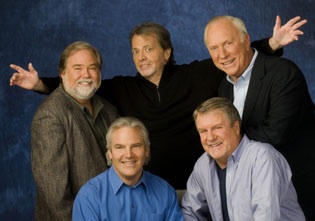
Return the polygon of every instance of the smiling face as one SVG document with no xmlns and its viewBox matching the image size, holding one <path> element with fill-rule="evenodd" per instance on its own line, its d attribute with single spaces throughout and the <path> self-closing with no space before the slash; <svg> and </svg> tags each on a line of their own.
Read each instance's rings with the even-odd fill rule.
<svg viewBox="0 0 315 221">
<path fill-rule="evenodd" d="M 158 86 L 162 75 L 164 67 L 170 57 L 171 52 L 170 48 L 165 50 L 161 47 L 155 34 L 149 35 L 134 35 L 131 42 L 132 48 L 133 60 L 136 68 L 141 75 L 148 80 L 154 84 Z"/>
<path fill-rule="evenodd" d="M 237 147 L 240 141 L 240 125 L 238 120 L 231 126 L 230 122 L 226 116 L 223 111 L 217 110 L 213 110 L 202 114 L 198 114 L 195 121 L 197 129 L 199 133 L 202 145 L 204 149 L 218 164 L 221 168 L 225 168 L 227 163 L 228 158 L 234 151 Z"/>
<path fill-rule="evenodd" d="M 62 82 L 65 89 L 72 97 L 80 103 L 83 103 L 91 98 L 99 87 L 101 83 L 101 75 L 99 65 L 95 56 L 92 52 L 86 49 L 82 49 L 74 52 L 68 57 L 66 62 L 64 71 L 61 74 Z"/>
<path fill-rule="evenodd" d="M 111 161 L 114 168 L 116 172 L 123 182 L 128 185 L 131 186 L 135 185 L 139 180 L 142 174 L 144 164 L 149 157 L 150 153 L 149 148 L 145 146 L 144 139 L 141 131 L 139 128 L 125 127 L 114 129 L 111 135 L 111 145 L 107 152 L 108 156 Z"/>
<path fill-rule="evenodd" d="M 250 47 L 250 39 L 247 33 L 242 33 L 235 25 L 232 21 L 226 18 L 222 18 L 214 21 L 208 25 L 205 31 L 205 44 L 216 67 L 223 71 L 230 76 L 236 82 L 237 80 L 243 73 L 249 65 L 253 55 L 253 51 Z"/>
</svg>

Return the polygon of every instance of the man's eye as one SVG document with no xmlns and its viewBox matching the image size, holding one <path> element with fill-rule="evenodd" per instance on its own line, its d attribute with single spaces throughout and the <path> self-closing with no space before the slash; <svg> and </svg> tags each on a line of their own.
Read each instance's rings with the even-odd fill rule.
<svg viewBox="0 0 315 221">
<path fill-rule="evenodd" d="M 152 48 L 145 48 L 145 51 L 148 52 L 152 51 Z"/>
<path fill-rule="evenodd" d="M 132 50 L 132 54 L 134 55 L 138 53 L 138 50 Z"/>
</svg>

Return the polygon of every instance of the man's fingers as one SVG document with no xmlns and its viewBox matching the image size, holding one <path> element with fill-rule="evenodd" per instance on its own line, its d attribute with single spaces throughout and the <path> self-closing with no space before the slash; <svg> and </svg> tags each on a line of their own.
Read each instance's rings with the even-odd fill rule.
<svg viewBox="0 0 315 221">
<path fill-rule="evenodd" d="M 280 28 L 281 26 L 281 19 L 279 15 L 277 15 L 276 18 L 275 28 Z"/>
<path fill-rule="evenodd" d="M 298 22 L 293 25 L 292 26 L 293 29 L 295 30 L 299 28 L 308 22 L 307 21 L 306 19 L 303 20 Z"/>
<path fill-rule="evenodd" d="M 20 73 L 21 72 L 25 70 L 23 68 L 19 66 L 14 64 L 10 64 L 10 67 Z"/>
<path fill-rule="evenodd" d="M 36 71 L 35 70 L 35 69 L 32 64 L 33 63 L 29 63 L 28 66 L 30 72 Z"/>
<path fill-rule="evenodd" d="M 19 79 L 19 74 L 18 73 L 14 73 L 10 79 L 10 86 L 15 85 L 15 84 Z"/>
<path fill-rule="evenodd" d="M 302 18 L 299 16 L 297 16 L 289 20 L 286 24 L 287 25 L 291 26 L 300 20 Z"/>
</svg>

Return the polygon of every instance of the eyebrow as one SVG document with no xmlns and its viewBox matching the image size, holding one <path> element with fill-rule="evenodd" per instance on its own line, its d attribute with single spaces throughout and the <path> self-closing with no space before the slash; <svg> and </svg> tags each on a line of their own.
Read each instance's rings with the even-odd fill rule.
<svg viewBox="0 0 315 221">
<path fill-rule="evenodd" d="M 72 65 L 72 67 L 80 67 L 85 65 L 82 64 L 76 64 Z M 98 66 L 98 64 L 97 63 L 93 63 L 93 64 L 88 65 L 88 67 L 94 66 Z"/>
</svg>

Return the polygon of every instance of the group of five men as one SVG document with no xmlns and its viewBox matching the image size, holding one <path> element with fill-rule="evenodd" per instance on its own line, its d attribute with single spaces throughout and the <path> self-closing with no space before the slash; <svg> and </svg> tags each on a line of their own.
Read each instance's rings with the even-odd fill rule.
<svg viewBox="0 0 315 221">
<path fill-rule="evenodd" d="M 250 38 L 241 19 L 229 16 L 219 16 L 210 20 L 205 29 L 204 40 L 212 59 L 176 66 L 169 31 L 159 24 L 147 22 L 135 27 L 130 34 L 130 42 L 134 63 L 139 73 L 134 77 L 118 76 L 101 82 L 100 77 L 102 62 L 98 51 L 86 42 L 75 42 L 67 47 L 60 58 L 59 71 L 61 82 L 59 86 L 59 78 L 38 78 L 38 74 L 30 63 L 28 72 L 15 64 L 10 66 L 17 71 L 12 77 L 9 84 L 47 93 L 58 87 L 40 106 L 36 112 L 32 124 L 32 168 L 37 187 L 36 219 L 43 220 L 96 220 L 103 219 L 116 220 L 202 220 L 210 217 L 215 220 L 305 220 L 303 211 L 308 220 L 314 216 L 313 206 L 315 199 L 312 182 L 314 175 L 314 142 L 311 135 L 315 133 L 314 107 L 303 75 L 296 65 L 286 59 L 263 54 L 257 50 L 274 55 L 280 55 L 278 49 L 294 40 L 303 33 L 297 29 L 307 22 L 296 17 L 282 27 L 278 16 L 272 38 L 250 44 Z M 174 189 L 187 189 L 181 203 L 181 211 Z M 109 162 L 113 165 L 106 171 Z M 212 98 L 218 96 L 227 98 Z"/>
</svg>

